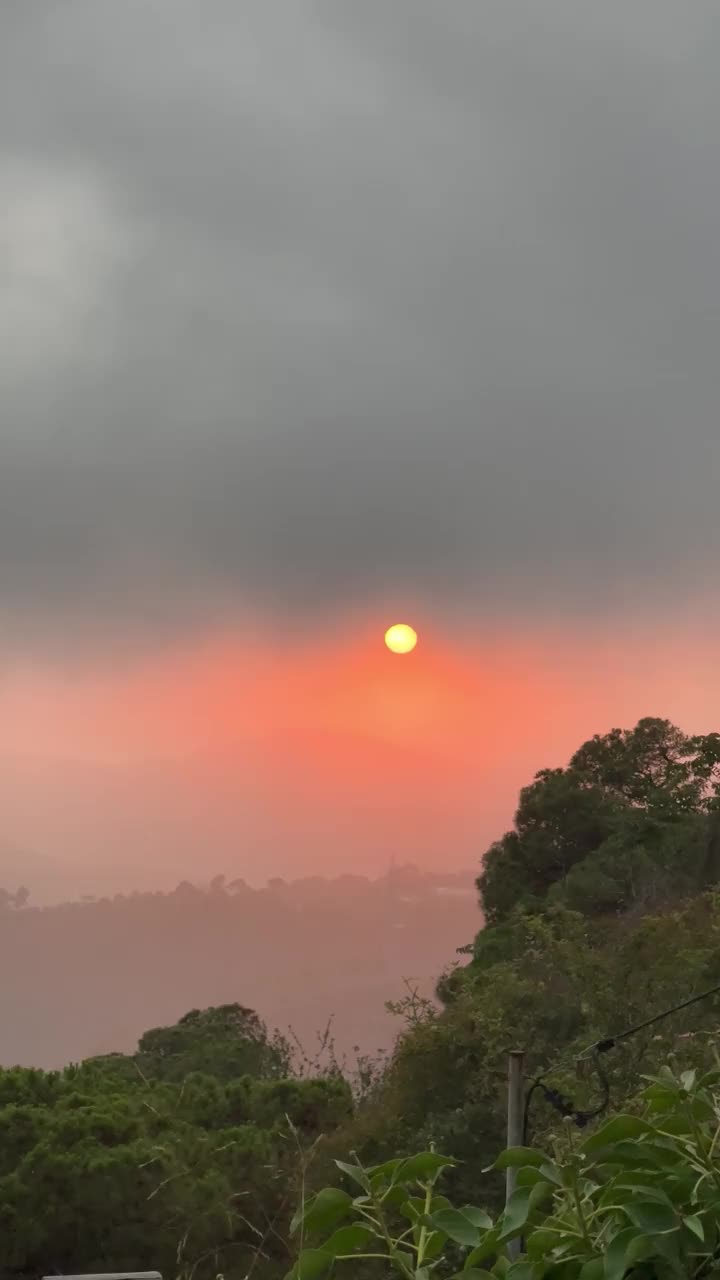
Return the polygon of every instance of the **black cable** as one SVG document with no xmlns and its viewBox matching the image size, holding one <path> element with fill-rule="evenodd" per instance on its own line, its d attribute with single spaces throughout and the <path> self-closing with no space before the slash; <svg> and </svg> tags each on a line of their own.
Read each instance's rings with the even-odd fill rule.
<svg viewBox="0 0 720 1280">
<path fill-rule="evenodd" d="M 542 1076 L 537 1077 L 528 1091 L 525 1102 L 523 1129 L 523 1145 L 527 1144 L 530 1105 L 535 1092 L 540 1090 L 548 1103 L 565 1118 L 572 1118 L 578 1127 L 583 1128 L 593 1119 L 604 1113 L 610 1103 L 610 1085 L 599 1056 L 610 1051 L 618 1044 L 645 1029 L 703 1000 L 720 993 L 720 983 L 713 988 L 697 994 L 615 1035 L 596 1041 L 579 1055 L 578 1061 L 591 1057 L 603 1091 L 601 1102 L 591 1111 L 576 1110 L 572 1101 L 560 1092 L 546 1085 Z"/>
<path fill-rule="evenodd" d="M 583 1057 L 591 1053 L 600 1054 L 607 1052 L 621 1042 L 629 1038 L 638 1032 L 647 1028 L 668 1017 L 720 992 L 720 983 L 715 987 L 691 997 L 684 1001 L 668 1009 L 645 1020 L 614 1036 L 610 1036 L 591 1045 L 580 1057 Z"/>
<path fill-rule="evenodd" d="M 584 1128 L 592 1120 L 603 1114 L 609 1105 L 610 1097 L 609 1081 L 596 1054 L 594 1065 L 602 1087 L 602 1097 L 600 1103 L 592 1110 L 581 1110 L 576 1108 L 572 1099 L 546 1084 L 542 1077 L 537 1077 L 526 1094 L 523 1127 L 523 1145 L 527 1144 L 530 1105 L 534 1094 L 537 1090 L 541 1091 L 546 1101 L 564 1118 L 571 1118 L 578 1128 Z"/>
<path fill-rule="evenodd" d="M 542 1079 L 543 1078 L 539 1077 L 534 1080 L 526 1094 L 524 1107 L 523 1124 L 523 1137 L 522 1142 L 523 1146 L 527 1145 L 528 1132 L 529 1128 L 529 1117 L 530 1107 L 533 1096 L 536 1091 L 544 1087 Z"/>
</svg>

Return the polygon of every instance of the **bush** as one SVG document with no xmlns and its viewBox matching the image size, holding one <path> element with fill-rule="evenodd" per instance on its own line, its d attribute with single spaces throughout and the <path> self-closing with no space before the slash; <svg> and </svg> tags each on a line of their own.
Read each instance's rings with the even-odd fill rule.
<svg viewBox="0 0 720 1280">
<path fill-rule="evenodd" d="M 454 1161 L 432 1151 L 367 1169 L 359 1163 L 337 1162 L 349 1189 L 325 1188 L 300 1208 L 292 1227 L 299 1241 L 298 1259 L 287 1280 L 323 1280 L 343 1268 L 353 1278 L 364 1263 L 378 1266 L 377 1276 L 397 1275 L 407 1280 L 582 1280 L 666 1280 L 720 1277 L 720 1067 L 698 1078 L 693 1070 L 677 1074 L 667 1066 L 640 1094 L 641 1113 L 616 1115 L 581 1142 L 569 1121 L 552 1154 L 526 1147 L 503 1152 L 492 1170 L 516 1169 L 516 1187 L 503 1212 L 494 1221 L 483 1207 L 454 1207 L 438 1191 L 439 1181 Z"/>
</svg>

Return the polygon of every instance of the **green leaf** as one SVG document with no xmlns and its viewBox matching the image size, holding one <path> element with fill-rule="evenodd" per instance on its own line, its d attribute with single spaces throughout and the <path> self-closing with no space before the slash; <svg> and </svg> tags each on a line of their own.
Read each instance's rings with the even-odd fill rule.
<svg viewBox="0 0 720 1280">
<path fill-rule="evenodd" d="M 636 1199 L 651 1200 L 672 1208 L 672 1203 L 665 1191 L 661 1188 L 646 1185 L 647 1173 L 642 1172 L 634 1175 L 625 1173 L 612 1182 L 601 1197 L 600 1203 L 612 1204 L 617 1201 L 618 1192 L 631 1191 Z"/>
<path fill-rule="evenodd" d="M 455 1274 L 450 1280 L 496 1280 L 489 1271 L 479 1268 L 471 1267 Z"/>
<path fill-rule="evenodd" d="M 484 1211 L 474 1206 L 466 1205 L 461 1207 L 460 1212 L 476 1226 L 484 1231 L 493 1227 L 493 1222 L 489 1215 Z"/>
<path fill-rule="evenodd" d="M 560 1172 L 554 1163 L 547 1161 L 541 1166 L 539 1171 L 546 1180 L 558 1187 L 563 1187 L 562 1178 Z"/>
<path fill-rule="evenodd" d="M 414 1256 L 405 1250 L 399 1249 L 392 1249 L 390 1255 L 391 1261 L 401 1264 L 398 1268 L 404 1274 L 412 1273 L 414 1266 Z"/>
<path fill-rule="evenodd" d="M 412 1223 L 416 1223 L 422 1220 L 425 1215 L 425 1202 L 424 1198 L 418 1197 L 408 1197 L 400 1207 L 400 1211 L 404 1217 L 408 1218 Z"/>
<path fill-rule="evenodd" d="M 629 1256 L 630 1247 L 641 1235 L 633 1228 L 626 1228 L 618 1233 L 610 1243 L 605 1253 L 604 1268 L 604 1280 L 622 1280 L 632 1260 Z"/>
<path fill-rule="evenodd" d="M 480 1243 L 481 1231 L 477 1224 L 468 1217 L 462 1211 L 455 1209 L 445 1209 L 431 1215 L 432 1226 L 443 1233 L 455 1242 L 466 1247 L 475 1247 Z"/>
<path fill-rule="evenodd" d="M 298 1280 L 317 1280 L 328 1275 L 333 1263 L 333 1256 L 323 1250 L 315 1249 L 308 1249 L 301 1253 L 296 1264 L 295 1273 Z"/>
<path fill-rule="evenodd" d="M 518 1170 L 516 1176 L 516 1186 L 532 1187 L 538 1183 L 545 1181 L 544 1173 L 538 1168 L 525 1166 Z M 547 1169 L 547 1166 L 542 1167 Z"/>
<path fill-rule="evenodd" d="M 647 1134 L 655 1132 L 651 1125 L 637 1116 L 620 1114 L 611 1120 L 582 1144 L 581 1150 L 586 1154 L 591 1154 L 623 1140 L 636 1139 Z"/>
<path fill-rule="evenodd" d="M 371 1227 L 361 1223 L 355 1223 L 340 1228 L 323 1243 L 322 1251 L 329 1254 L 334 1258 L 340 1255 L 349 1254 L 367 1246 L 369 1241 L 379 1239 Z"/>
<path fill-rule="evenodd" d="M 501 1232 L 500 1238 L 504 1241 L 519 1233 L 525 1226 L 531 1206 L 530 1199 L 533 1189 L 519 1188 L 512 1194 L 498 1225 Z"/>
<path fill-rule="evenodd" d="M 470 1268 L 476 1264 L 483 1261 L 488 1257 L 496 1253 L 499 1246 L 500 1233 L 497 1226 L 484 1236 L 480 1243 L 474 1248 L 465 1260 L 465 1265 L 466 1269 Z"/>
<path fill-rule="evenodd" d="M 400 1167 L 396 1172 L 394 1180 L 426 1182 L 431 1180 L 444 1168 L 452 1167 L 457 1163 L 452 1158 L 432 1152 L 423 1152 L 400 1162 Z"/>
<path fill-rule="evenodd" d="M 531 1260 L 539 1261 L 548 1255 L 552 1249 L 556 1247 L 562 1238 L 557 1231 L 542 1227 L 529 1234 L 526 1243 L 526 1252 Z"/>
<path fill-rule="evenodd" d="M 594 1258 L 584 1263 L 580 1271 L 578 1280 L 603 1280 L 604 1268 L 604 1263 L 602 1258 Z"/>
<path fill-rule="evenodd" d="M 357 1183 L 364 1191 L 370 1192 L 370 1182 L 366 1172 L 361 1166 L 347 1163 L 337 1160 L 334 1162 L 340 1171 L 344 1173 Z"/>
<path fill-rule="evenodd" d="M 654 1085 L 644 1091 L 643 1096 L 646 1101 L 650 1103 L 653 1111 L 661 1113 L 671 1110 L 678 1102 L 678 1095 L 677 1091 L 668 1089 L 660 1085 Z"/>
<path fill-rule="evenodd" d="M 442 1252 L 447 1240 L 445 1233 L 438 1231 L 432 1231 L 425 1241 L 424 1257 L 429 1260 L 434 1260 L 438 1258 Z"/>
<path fill-rule="evenodd" d="M 534 1280 L 535 1272 L 532 1262 L 520 1260 L 511 1265 L 506 1274 L 507 1280 Z"/>
<path fill-rule="evenodd" d="M 392 1185 L 381 1193 L 382 1204 L 386 1208 L 391 1207 L 400 1211 L 403 1205 L 407 1201 L 407 1190 L 405 1186 L 399 1183 L 396 1185 Z"/>
<path fill-rule="evenodd" d="M 482 1172 L 489 1172 L 493 1169 L 498 1170 L 528 1166 L 539 1167 L 549 1159 L 544 1153 L 532 1148 L 519 1146 L 506 1149 L 501 1153 L 494 1165 Z"/>
<path fill-rule="evenodd" d="M 655 1201 L 643 1200 L 631 1200 L 623 1206 L 625 1213 L 633 1224 L 641 1231 L 653 1235 L 659 1235 L 674 1231 L 679 1224 L 673 1208 Z"/>
<path fill-rule="evenodd" d="M 703 1242 L 705 1241 L 705 1233 L 703 1224 L 700 1218 L 695 1215 L 688 1215 L 683 1218 L 684 1225 Z"/>
<path fill-rule="evenodd" d="M 634 1142 L 629 1140 L 616 1143 L 608 1153 L 603 1152 L 603 1161 L 607 1160 L 613 1164 L 618 1164 L 633 1168 L 653 1168 L 666 1167 L 679 1163 L 680 1155 L 675 1146 L 659 1141 Z"/>
<path fill-rule="evenodd" d="M 352 1198 L 344 1191 L 334 1188 L 324 1188 L 309 1203 L 299 1209 L 291 1223 L 291 1233 L 295 1233 L 301 1225 L 308 1232 L 323 1232 L 331 1229 L 347 1216 L 352 1206 Z"/>
<path fill-rule="evenodd" d="M 541 1181 L 533 1185 L 529 1190 L 529 1207 L 528 1212 L 531 1212 L 541 1204 L 553 1194 L 553 1186 L 547 1182 Z"/>
<path fill-rule="evenodd" d="M 441 1209 L 453 1207 L 450 1200 L 444 1196 L 439 1195 L 437 1196 L 433 1196 L 430 1205 L 430 1212 L 435 1212 Z"/>
<path fill-rule="evenodd" d="M 400 1167 L 404 1162 L 402 1158 L 395 1158 L 377 1166 L 375 1166 L 367 1170 L 367 1174 L 373 1186 L 383 1181 L 394 1181 L 395 1175 Z"/>
</svg>

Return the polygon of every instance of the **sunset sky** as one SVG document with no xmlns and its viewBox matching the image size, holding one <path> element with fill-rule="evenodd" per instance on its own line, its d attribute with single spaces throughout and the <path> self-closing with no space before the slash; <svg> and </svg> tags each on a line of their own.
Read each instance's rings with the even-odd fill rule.
<svg viewBox="0 0 720 1280">
<path fill-rule="evenodd" d="M 38 897 L 173 883 L 223 872 L 260 883 L 270 876 L 384 870 L 391 860 L 470 868 L 511 821 L 517 790 L 541 766 L 563 762 L 584 737 L 650 713 L 671 717 L 688 730 L 720 729 L 718 661 L 720 248 L 720 31 L 715 0 L 605 0 L 392 0 L 71 0 L 2 6 L 0 37 L 0 884 L 24 879 Z M 411 656 L 388 654 L 382 634 L 395 621 L 412 623 L 421 639 Z"/>
</svg>

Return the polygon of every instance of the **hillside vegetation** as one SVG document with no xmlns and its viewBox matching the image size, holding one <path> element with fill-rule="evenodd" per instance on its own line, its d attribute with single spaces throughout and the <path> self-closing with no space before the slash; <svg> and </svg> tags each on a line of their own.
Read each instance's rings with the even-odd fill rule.
<svg viewBox="0 0 720 1280">
<path fill-rule="evenodd" d="M 661 1076 L 668 1060 L 705 1073 L 716 1065 L 717 997 L 709 997 L 613 1045 L 598 1064 L 587 1049 L 720 982 L 719 808 L 720 738 L 686 736 L 665 721 L 644 720 L 632 731 L 615 731 L 583 745 L 565 769 L 542 771 L 522 793 L 513 829 L 487 852 L 477 884 L 488 925 L 478 931 L 465 963 L 454 964 L 438 979 L 439 1006 L 411 985 L 394 1006 L 400 1032 L 391 1059 L 346 1081 L 332 1056 L 305 1063 L 243 1003 L 205 1009 L 143 1035 L 134 1055 L 107 1055 L 57 1074 L 11 1070 L 0 1075 L 0 1123 L 3 1127 L 0 1230 L 10 1240 L 6 1273 L 158 1266 L 168 1278 L 280 1280 L 294 1265 L 298 1280 L 327 1276 L 332 1260 L 322 1256 L 295 1266 L 304 1241 L 290 1231 L 293 1213 L 322 1186 L 336 1187 L 329 1199 L 347 1204 L 347 1178 L 334 1161 L 395 1169 L 385 1163 L 435 1151 L 449 1204 L 475 1206 L 474 1232 L 502 1211 L 503 1175 L 487 1172 L 504 1144 L 506 1056 L 510 1046 L 526 1049 L 529 1079 L 543 1078 L 528 1108 L 528 1144 L 541 1146 L 558 1168 L 571 1168 L 580 1134 L 559 1112 L 589 1112 L 591 1133 L 618 1112 L 639 1115 L 645 1075 Z M 715 1243 L 690 1270 L 692 1225 L 681 1237 L 683 1272 L 624 1254 L 608 1276 L 641 1275 L 713 1275 Z M 462 1242 L 446 1229 L 438 1252 L 409 1273 L 421 1280 L 452 1276 L 463 1263 Z M 703 1246 L 715 1239 L 720 1201 L 696 1203 L 684 1182 L 682 1190 L 659 1189 L 686 1217 L 701 1219 Z M 550 1247 L 535 1240 L 537 1256 L 525 1259 L 517 1280 L 553 1275 L 573 1280 L 579 1270 L 548 1270 Z M 583 1280 L 599 1280 L 607 1239 L 598 1232 L 584 1242 Z M 387 1260 L 356 1258 L 349 1275 L 388 1280 Z M 703 1148 L 708 1178 L 720 1188 L 718 1143 Z M 695 1089 L 695 1077 L 672 1075 L 676 1107 Z M 717 1101 L 705 1075 L 702 1126 Z M 374 937 L 368 932 L 363 953 L 374 963 Z M 589 1203 L 602 1194 L 591 1184 L 581 1191 Z M 306 1225 L 322 1237 L 323 1214 Z M 20 918 L 28 908 L 7 907 L 8 919 Z M 228 980 L 241 1000 L 240 978 L 234 973 Z"/>
</svg>

